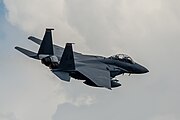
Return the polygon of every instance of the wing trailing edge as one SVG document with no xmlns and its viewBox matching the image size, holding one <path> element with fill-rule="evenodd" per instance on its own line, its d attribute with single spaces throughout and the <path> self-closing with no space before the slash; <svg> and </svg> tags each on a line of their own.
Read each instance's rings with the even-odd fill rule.
<svg viewBox="0 0 180 120">
<path fill-rule="evenodd" d="M 85 76 L 90 80 L 96 84 L 96 85 L 100 87 L 104 87 L 110 89 L 111 91 L 111 85 L 110 72 L 105 70 L 98 69 L 90 67 L 82 66 L 83 67 L 78 67 L 77 70 L 79 72 Z"/>
<path fill-rule="evenodd" d="M 69 73 L 60 71 L 52 70 L 51 70 L 57 77 L 64 81 L 69 82 L 70 82 L 70 77 Z"/>
</svg>

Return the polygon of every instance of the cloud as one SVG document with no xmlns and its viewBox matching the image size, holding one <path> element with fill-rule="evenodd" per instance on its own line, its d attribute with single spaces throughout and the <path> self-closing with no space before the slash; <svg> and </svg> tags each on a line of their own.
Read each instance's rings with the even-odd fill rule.
<svg viewBox="0 0 180 120">
<path fill-rule="evenodd" d="M 14 114 L 12 113 L 4 114 L 0 113 L 0 119 L 3 120 L 17 120 Z"/>
<path fill-rule="evenodd" d="M 45 27 L 55 27 L 54 35 L 55 39 L 58 43 L 63 44 L 67 41 L 72 41 L 77 43 L 77 50 L 82 50 L 78 48 L 84 48 L 83 51 L 92 53 L 109 55 L 113 53 L 124 52 L 132 54 L 130 51 L 141 52 L 140 46 L 144 48 L 141 49 L 147 48 L 146 43 L 156 47 L 163 47 L 165 46 L 156 46 L 158 41 L 158 45 L 162 42 L 166 42 L 169 43 L 169 40 L 163 40 L 174 36 L 167 37 L 165 33 L 170 33 L 175 36 L 177 36 L 176 27 L 179 23 L 176 14 L 179 11 L 171 7 L 176 1 L 171 2 L 159 0 L 155 1 L 142 1 L 144 0 L 127 1 L 119 0 L 121 1 L 114 0 L 110 1 L 106 0 L 94 1 L 96 0 L 88 1 L 78 0 L 74 1 L 66 0 L 56 0 L 50 1 L 46 0 L 42 2 L 41 0 L 36 0 L 26 1 L 18 0 L 12 1 L 8 0 L 4 0 L 6 6 L 9 11 L 7 15 L 9 21 L 13 24 L 30 33 L 34 33 L 38 35 L 43 33 Z M 138 47 L 133 47 L 134 43 Z M 173 40 L 172 42 L 178 42 Z M 161 39 L 158 37 L 162 37 Z M 103 42 L 103 46 L 101 45 Z"/>
<path fill-rule="evenodd" d="M 15 0 L 17 1 L 4 0 L 5 5 L 8 10 L 8 19 L 12 24 L 16 25 L 24 30 L 29 31 L 31 32 L 40 27 L 57 24 L 58 20 L 59 22 L 63 21 L 63 17 L 61 20 L 61 16 L 63 16 L 63 0 L 58 0 L 60 1 L 55 0 L 51 1 L 47 0 L 43 1 L 43 2 L 39 0 L 35 1 L 36 0 L 29 1 Z M 38 5 L 41 4 L 41 7 Z M 41 22 L 38 20 L 42 20 Z M 54 4 L 55 3 L 57 4 Z"/>
<path fill-rule="evenodd" d="M 70 102 L 77 106 L 86 105 L 90 105 L 94 103 L 95 102 L 95 98 L 91 96 L 79 96 L 81 97 L 77 97 L 74 101 L 73 99 L 72 102 Z"/>
<path fill-rule="evenodd" d="M 59 105 L 57 108 L 56 112 L 52 117 L 53 120 L 57 120 L 61 119 L 66 120 L 83 119 L 93 119 L 97 118 L 97 116 L 93 116 L 93 112 L 94 113 L 92 109 L 92 107 L 86 106 L 77 107 L 77 106 L 71 104 L 65 103 L 67 104 Z M 94 111 L 96 111 L 95 109 Z"/>
<path fill-rule="evenodd" d="M 180 118 L 178 118 L 172 114 L 167 114 L 163 115 L 160 115 L 155 117 L 151 119 L 148 120 L 178 120 Z"/>
<path fill-rule="evenodd" d="M 14 18 L 12 19 L 8 18 L 10 23 L 9 24 L 2 15 L 1 24 L 1 37 L 1 43 L 0 47 L 1 51 L 0 74 L 1 78 L 0 83 L 0 104 L 1 108 L 0 113 L 2 112 L 4 114 L 0 114 L 0 119 L 5 120 L 22 120 L 26 119 L 27 120 L 38 119 L 51 120 L 51 116 L 53 115 L 55 111 L 57 106 L 65 103 L 74 104 L 78 106 L 81 105 L 88 105 L 93 104 L 94 100 L 95 99 L 90 96 L 79 94 L 75 95 L 71 95 L 71 93 L 65 92 L 69 89 L 63 87 L 65 83 L 60 82 L 46 67 L 41 65 L 40 63 L 36 61 L 31 59 L 15 50 L 14 48 L 16 45 L 26 47 L 24 48 L 30 49 L 36 52 L 39 47 L 27 40 L 28 32 L 32 30 L 28 28 L 26 31 L 21 25 L 20 27 L 18 22 L 21 18 Z M 37 31 L 35 26 L 35 28 L 33 28 L 34 32 L 39 32 Z M 11 9 L 6 9 L 9 11 L 7 17 L 10 13 Z M 15 10 L 19 15 L 20 11 Z M 16 2 L 14 7 L 18 6 Z M 5 3 L 9 5 L 11 3 Z M 24 21 L 24 19 L 21 20 Z"/>
<path fill-rule="evenodd" d="M 53 36 L 54 38 L 55 43 L 60 43 L 60 45 L 64 46 L 64 44 L 68 41 L 79 43 L 76 45 L 83 46 L 87 48 L 89 48 L 84 44 L 84 40 L 80 34 L 67 23 L 66 19 L 66 15 L 64 9 L 65 5 L 64 0 L 54 0 L 50 1 L 48 0 L 44 0 L 43 2 L 40 0 L 31 0 L 26 1 L 18 0 L 13 1 L 9 0 L 4 0 L 4 3 L 8 11 L 7 16 L 8 21 L 19 28 L 32 35 L 37 35 L 37 36 L 41 35 L 40 38 L 42 38 L 45 28 L 50 27 L 51 29 L 51 27 L 55 28 L 55 31 Z M 38 5 L 40 4 L 41 6 Z"/>
<path fill-rule="evenodd" d="M 55 42 L 63 46 L 67 41 L 76 42 L 75 49 L 82 52 L 107 56 L 118 53 L 126 53 L 132 56 L 138 62 L 145 65 L 150 69 L 150 73 L 140 76 L 122 76 L 117 78 L 121 80 L 123 86 L 110 92 L 103 89 L 97 89 L 85 86 L 81 82 L 73 81 L 69 84 L 61 82 L 46 69 L 36 62 L 31 60 L 19 53 L 10 51 L 8 55 L 14 54 L 14 56 L 4 58 L 3 61 L 11 67 L 8 67 L 0 62 L 0 66 L 6 70 L 1 70 L 1 76 L 7 82 L 2 82 L 1 87 L 1 91 L 4 99 L 0 102 L 4 111 L 14 112 L 18 120 L 29 119 L 43 119 L 47 120 L 54 119 L 60 119 L 63 112 L 65 118 L 71 117 L 70 114 L 71 108 L 76 112 L 72 115 L 80 119 L 80 114 L 85 114 L 90 113 L 96 117 L 102 119 L 112 119 L 112 115 L 116 114 L 115 118 L 120 116 L 125 120 L 132 119 L 145 120 L 155 120 L 164 119 L 165 117 L 174 119 L 178 118 L 179 109 L 177 106 L 180 97 L 178 93 L 179 89 L 179 69 L 178 65 L 180 56 L 179 42 L 180 36 L 179 31 L 180 21 L 178 1 L 174 0 L 169 1 L 165 0 L 158 0 L 154 1 L 150 0 L 145 1 L 143 0 L 98 0 L 93 0 L 89 1 L 79 0 L 72 1 L 68 0 L 37 0 L 3 0 L 8 12 L 6 16 L 8 20 L 13 26 L 15 30 L 9 32 L 6 28 L 7 33 L 4 35 L 9 36 L 16 31 L 20 31 L 8 39 L 17 39 L 4 47 L 12 47 L 18 43 L 26 47 L 31 47 L 29 41 L 25 40 L 27 34 L 42 37 L 44 32 L 45 27 L 55 27 L 54 36 Z M 5 102 L 9 103 L 9 107 L 5 106 Z M 32 47 L 33 50 L 37 50 L 37 47 Z M 12 72 L 11 76 L 6 74 Z M 168 113 L 163 118 L 164 113 Z M 86 112 L 83 110 L 89 108 Z M 10 80 L 14 77 L 14 81 Z M 15 69 L 8 69 L 13 67 Z M 174 114 L 169 116 L 172 112 Z"/>
</svg>

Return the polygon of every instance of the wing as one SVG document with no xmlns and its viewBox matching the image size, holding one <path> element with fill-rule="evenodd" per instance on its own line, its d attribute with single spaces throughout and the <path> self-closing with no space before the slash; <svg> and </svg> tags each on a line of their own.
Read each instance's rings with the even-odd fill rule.
<svg viewBox="0 0 180 120">
<path fill-rule="evenodd" d="M 104 87 L 110 89 L 111 89 L 111 85 L 110 72 L 107 70 L 100 69 L 94 68 L 87 66 L 80 66 L 82 67 L 78 67 L 77 70 L 78 71 L 89 79 L 93 82 L 98 86 Z"/>
</svg>

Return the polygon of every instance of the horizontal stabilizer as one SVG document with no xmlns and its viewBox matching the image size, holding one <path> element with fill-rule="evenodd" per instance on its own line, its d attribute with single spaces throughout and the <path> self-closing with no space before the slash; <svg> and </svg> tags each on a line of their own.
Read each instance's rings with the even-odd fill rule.
<svg viewBox="0 0 180 120">
<path fill-rule="evenodd" d="M 19 47 L 16 46 L 15 49 L 28 56 L 35 59 L 38 59 L 37 54 L 38 53 L 35 53 L 26 49 Z"/>
<path fill-rule="evenodd" d="M 40 45 L 41 45 L 42 40 L 32 36 L 29 36 L 28 39 Z"/>
<path fill-rule="evenodd" d="M 70 78 L 69 73 L 65 72 L 58 71 L 52 70 L 53 73 L 59 78 L 64 81 L 69 82 L 70 82 Z"/>
</svg>

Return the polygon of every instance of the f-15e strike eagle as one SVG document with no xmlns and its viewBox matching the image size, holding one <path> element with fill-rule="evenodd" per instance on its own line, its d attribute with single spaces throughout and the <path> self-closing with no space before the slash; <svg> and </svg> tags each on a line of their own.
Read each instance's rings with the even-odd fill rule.
<svg viewBox="0 0 180 120">
<path fill-rule="evenodd" d="M 104 87 L 109 89 L 121 86 L 117 79 L 114 79 L 115 76 L 126 73 L 131 74 L 140 74 L 149 72 L 148 69 L 133 61 L 132 58 L 124 54 L 119 54 L 109 57 L 86 55 L 79 53 L 73 51 L 72 46 L 73 43 L 66 43 L 66 44 L 65 48 L 58 46 L 53 44 L 52 39 L 52 33 L 51 31 L 55 29 L 46 29 L 43 39 L 44 40 L 41 40 L 31 36 L 27 38 L 40 45 L 40 47 L 38 53 L 33 52 L 20 47 L 16 47 L 14 48 L 23 53 L 31 58 L 38 60 L 41 60 L 41 63 L 49 67 L 52 72 L 60 79 L 65 81 L 70 82 L 70 77 L 72 77 L 79 80 L 84 80 L 84 84 L 95 87 Z"/>
</svg>

